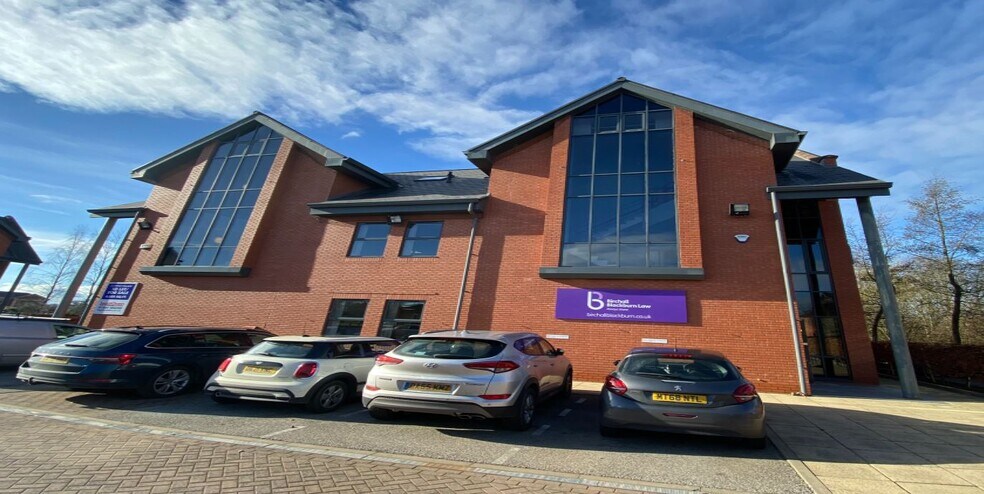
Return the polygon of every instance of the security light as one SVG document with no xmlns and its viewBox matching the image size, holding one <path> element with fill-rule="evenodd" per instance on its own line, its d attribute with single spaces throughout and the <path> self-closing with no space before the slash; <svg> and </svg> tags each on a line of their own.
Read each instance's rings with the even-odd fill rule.
<svg viewBox="0 0 984 494">
<path fill-rule="evenodd" d="M 731 203 L 730 206 L 730 216 L 748 216 L 750 213 L 750 207 L 748 203 Z"/>
<path fill-rule="evenodd" d="M 398 215 L 393 215 L 388 217 L 388 223 L 393 224 L 400 224 L 402 221 L 402 217 Z"/>
<path fill-rule="evenodd" d="M 150 221 L 145 218 L 140 218 L 137 220 L 137 224 L 140 230 L 149 230 L 153 228 L 153 224 Z"/>
</svg>

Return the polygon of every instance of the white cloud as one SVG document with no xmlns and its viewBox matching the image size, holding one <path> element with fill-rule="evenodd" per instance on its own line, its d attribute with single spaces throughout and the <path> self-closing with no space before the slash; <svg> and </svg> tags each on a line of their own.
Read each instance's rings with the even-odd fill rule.
<svg viewBox="0 0 984 494">
<path fill-rule="evenodd" d="M 39 202 L 45 204 L 63 204 L 67 202 L 78 204 L 82 204 L 82 201 L 75 199 L 62 196 L 58 196 L 47 194 L 29 194 L 30 197 L 35 199 Z"/>
<path fill-rule="evenodd" d="M 361 137 L 362 133 L 356 130 L 353 130 L 348 132 L 341 136 L 341 139 L 346 139 L 357 138 Z"/>
</svg>

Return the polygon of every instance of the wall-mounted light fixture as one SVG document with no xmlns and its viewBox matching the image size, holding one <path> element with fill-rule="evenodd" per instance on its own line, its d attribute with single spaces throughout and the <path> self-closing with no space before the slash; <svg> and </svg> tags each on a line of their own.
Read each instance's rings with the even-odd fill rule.
<svg viewBox="0 0 984 494">
<path fill-rule="evenodd" d="M 393 215 L 388 217 L 388 223 L 393 224 L 400 224 L 402 221 L 402 217 L 399 215 Z"/>
<path fill-rule="evenodd" d="M 151 230 L 153 227 L 153 223 L 152 223 L 148 220 L 145 218 L 138 218 L 136 223 L 140 230 Z"/>
<path fill-rule="evenodd" d="M 750 207 L 748 203 L 731 203 L 730 206 L 730 216 L 748 216 L 750 213 Z"/>
<path fill-rule="evenodd" d="M 747 234 L 738 234 L 733 237 L 740 243 L 745 243 L 749 240 L 750 236 Z"/>
</svg>

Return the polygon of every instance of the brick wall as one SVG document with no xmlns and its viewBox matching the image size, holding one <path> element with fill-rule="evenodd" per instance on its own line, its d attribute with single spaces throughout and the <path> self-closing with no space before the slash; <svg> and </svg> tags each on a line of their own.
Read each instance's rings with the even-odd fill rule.
<svg viewBox="0 0 984 494">
<path fill-rule="evenodd" d="M 537 276 L 540 266 L 558 266 L 570 119 L 558 120 L 553 130 L 495 159 L 490 178 L 491 199 L 479 230 L 483 242 L 475 273 L 475 283 L 467 327 L 534 331 L 541 334 L 566 334 L 571 339 L 553 341 L 565 349 L 575 365 L 576 379 L 600 380 L 612 370 L 612 362 L 647 337 L 668 339 L 670 345 L 723 350 L 762 390 L 789 391 L 798 390 L 792 342 L 770 207 L 763 189 L 775 181 L 771 155 L 767 143 L 698 119 L 686 112 L 676 112 L 678 199 L 681 257 L 686 266 L 704 266 L 707 279 L 700 281 L 626 280 L 546 280 Z M 612 289 L 658 289 L 687 291 L 688 324 L 613 323 L 600 321 L 556 320 L 553 314 L 557 287 Z M 753 214 L 739 218 L 728 216 L 728 205 L 733 202 L 749 202 Z M 747 244 L 738 244 L 733 236 L 739 233 L 751 235 Z"/>
</svg>

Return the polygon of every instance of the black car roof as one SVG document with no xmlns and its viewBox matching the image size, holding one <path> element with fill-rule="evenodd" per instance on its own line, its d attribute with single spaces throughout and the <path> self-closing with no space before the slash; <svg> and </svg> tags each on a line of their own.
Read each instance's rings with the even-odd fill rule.
<svg viewBox="0 0 984 494">
<path fill-rule="evenodd" d="M 170 326 L 132 326 L 126 327 L 103 328 L 104 331 L 121 331 L 143 333 L 174 333 L 178 332 L 185 333 L 224 331 L 242 332 L 253 331 L 274 334 L 260 327 L 249 328 L 234 328 L 212 327 L 192 327 Z"/>
<path fill-rule="evenodd" d="M 706 357 L 710 357 L 719 358 L 727 360 L 725 356 L 719 352 L 711 350 L 691 349 L 686 349 L 662 347 L 637 347 L 632 349 L 628 352 L 628 356 L 640 354 L 662 354 L 685 355 L 698 355 Z"/>
</svg>

